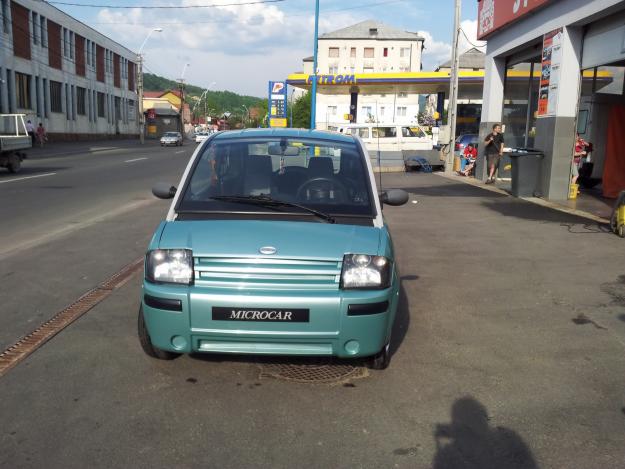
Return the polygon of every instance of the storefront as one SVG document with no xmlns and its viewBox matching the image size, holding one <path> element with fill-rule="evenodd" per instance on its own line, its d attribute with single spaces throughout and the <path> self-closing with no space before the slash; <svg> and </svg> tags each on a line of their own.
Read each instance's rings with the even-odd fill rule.
<svg viewBox="0 0 625 469">
<path fill-rule="evenodd" d="M 584 176 L 590 185 L 597 184 L 605 197 L 614 197 L 625 188 L 625 79 L 625 3 L 621 0 L 480 0 L 478 8 L 478 38 L 487 40 L 482 118 L 480 129 L 481 140 L 489 133 L 494 123 L 504 123 L 506 148 L 536 148 L 544 152 L 539 191 L 544 197 L 555 200 L 565 200 L 569 193 L 576 130 L 586 140 L 593 143 L 591 158 L 592 165 L 586 165 Z M 485 178 L 486 166 L 481 160 L 477 170 L 478 177 Z"/>
</svg>

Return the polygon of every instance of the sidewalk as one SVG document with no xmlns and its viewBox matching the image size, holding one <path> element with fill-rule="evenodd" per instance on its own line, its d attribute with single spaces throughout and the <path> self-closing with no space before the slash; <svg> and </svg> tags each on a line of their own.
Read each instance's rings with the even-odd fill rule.
<svg viewBox="0 0 625 469">
<path fill-rule="evenodd" d="M 591 197 L 587 197 L 573 201 L 567 200 L 559 201 L 555 201 L 534 197 L 523 197 L 519 199 L 566 213 L 589 219 L 598 223 L 609 223 L 612 208 L 606 205 L 604 201 Z M 510 192 L 499 186 L 510 188 L 510 183 L 506 181 L 498 182 L 492 185 L 486 185 L 481 181 L 472 177 L 465 177 L 454 174 L 448 174 L 441 172 L 436 172 L 435 175 L 474 186 L 489 191 L 512 197 Z"/>
<path fill-rule="evenodd" d="M 41 159 L 85 153 L 94 153 L 104 151 L 108 151 L 135 147 L 140 145 L 138 139 L 104 139 L 102 140 L 83 141 L 71 142 L 54 142 L 45 144 L 43 149 L 36 145 L 32 148 L 25 151 L 28 159 Z M 146 140 L 145 145 L 150 146 L 159 144 L 157 140 Z"/>
</svg>

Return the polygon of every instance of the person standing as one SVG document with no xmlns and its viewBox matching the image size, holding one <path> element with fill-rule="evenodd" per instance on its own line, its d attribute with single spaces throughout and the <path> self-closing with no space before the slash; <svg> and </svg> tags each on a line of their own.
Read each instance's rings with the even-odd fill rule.
<svg viewBox="0 0 625 469">
<path fill-rule="evenodd" d="M 40 147 L 43 147 L 44 142 L 46 139 L 46 133 L 45 129 L 42 124 L 43 123 L 39 123 L 36 132 L 37 139 Z"/>
<path fill-rule="evenodd" d="M 34 146 L 35 142 L 35 130 L 31 120 L 28 120 L 26 124 L 26 127 L 27 133 L 31 139 L 31 146 Z"/>
<path fill-rule="evenodd" d="M 587 143 L 580 137 L 579 133 L 577 133 L 574 153 L 572 165 L 572 175 L 571 184 L 576 184 L 579 176 L 579 167 L 581 163 L 582 158 L 587 155 L 586 149 Z"/>
<path fill-rule="evenodd" d="M 492 128 L 492 132 L 488 135 L 484 141 L 486 145 L 485 150 L 489 174 L 486 184 L 490 184 L 495 182 L 495 172 L 501 159 L 503 153 L 504 143 L 501 124 L 495 124 Z"/>
</svg>

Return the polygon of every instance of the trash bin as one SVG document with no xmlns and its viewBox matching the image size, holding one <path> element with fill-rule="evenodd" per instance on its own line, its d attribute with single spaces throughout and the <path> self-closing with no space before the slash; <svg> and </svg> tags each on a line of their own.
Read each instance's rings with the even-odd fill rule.
<svg viewBox="0 0 625 469">
<path fill-rule="evenodd" d="M 513 196 L 518 197 L 525 197 L 540 196 L 540 182 L 542 163 L 544 155 L 541 151 L 533 149 L 514 149 L 509 155 L 512 163 L 511 184 L 511 191 Z"/>
</svg>

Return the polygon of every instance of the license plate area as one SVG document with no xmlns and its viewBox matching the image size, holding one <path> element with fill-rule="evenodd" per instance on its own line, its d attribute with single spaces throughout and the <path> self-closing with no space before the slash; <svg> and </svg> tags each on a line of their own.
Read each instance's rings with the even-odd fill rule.
<svg viewBox="0 0 625 469">
<path fill-rule="evenodd" d="M 256 307 L 243 308 L 239 307 L 222 307 L 212 306 L 212 320 L 223 321 L 254 322 L 294 323 L 305 323 L 309 322 L 309 309 L 293 308 L 270 308 L 264 307 L 260 308 Z"/>
</svg>

